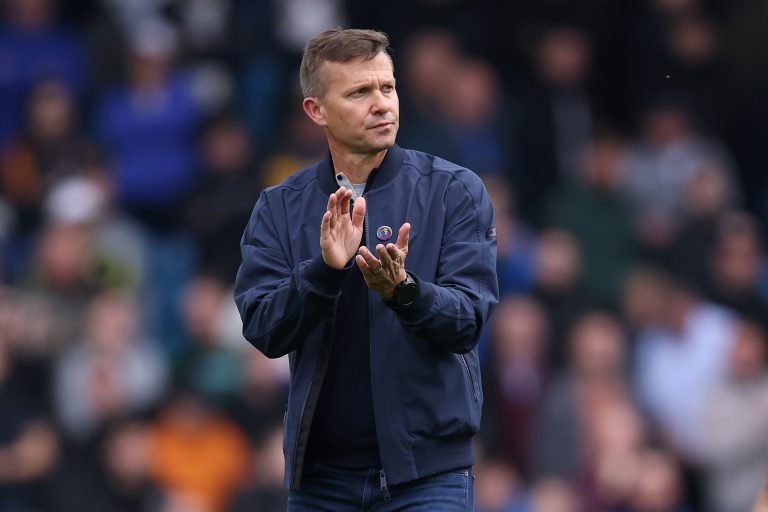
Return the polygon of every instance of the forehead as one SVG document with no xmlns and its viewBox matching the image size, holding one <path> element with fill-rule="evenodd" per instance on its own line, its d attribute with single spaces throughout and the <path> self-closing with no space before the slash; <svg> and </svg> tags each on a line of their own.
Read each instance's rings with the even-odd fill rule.
<svg viewBox="0 0 768 512">
<path fill-rule="evenodd" d="M 327 61 L 323 63 L 323 70 L 329 87 L 339 86 L 344 87 L 360 82 L 370 81 L 371 79 L 382 80 L 390 80 L 394 78 L 392 64 L 388 56 L 383 52 L 371 59 L 366 59 L 363 57 L 359 57 L 346 62 L 337 62 Z"/>
</svg>

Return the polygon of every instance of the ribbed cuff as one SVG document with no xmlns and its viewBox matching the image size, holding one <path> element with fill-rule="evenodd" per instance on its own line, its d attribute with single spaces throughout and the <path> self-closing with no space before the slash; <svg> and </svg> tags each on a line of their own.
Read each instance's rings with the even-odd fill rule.
<svg viewBox="0 0 768 512">
<path fill-rule="evenodd" d="M 419 294 L 413 302 L 407 306 L 400 306 L 396 301 L 384 300 L 385 304 L 403 318 L 407 320 L 412 319 L 418 319 L 429 312 L 435 299 L 435 292 L 432 284 L 423 281 L 417 276 L 408 271 L 408 275 L 411 276 L 418 286 Z"/>
<path fill-rule="evenodd" d="M 330 296 L 339 295 L 342 284 L 348 272 L 352 266 L 352 260 L 342 269 L 336 269 L 327 265 L 321 256 L 319 256 L 309 262 L 305 268 L 305 277 L 314 290 L 323 295 Z"/>
</svg>

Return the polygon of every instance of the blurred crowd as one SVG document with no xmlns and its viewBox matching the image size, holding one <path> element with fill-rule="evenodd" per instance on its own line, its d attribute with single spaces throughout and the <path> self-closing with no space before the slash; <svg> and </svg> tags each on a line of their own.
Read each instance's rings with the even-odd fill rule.
<svg viewBox="0 0 768 512">
<path fill-rule="evenodd" d="M 297 74 L 304 42 L 332 26 L 371 27 L 391 34 L 401 107 L 400 145 L 451 159 L 481 174 L 492 196 L 497 216 L 500 303 L 480 342 L 485 409 L 477 447 L 476 509 L 480 512 L 744 512 L 750 508 L 768 472 L 768 278 L 764 240 L 768 230 L 768 6 L 764 0 L 518 0 L 391 0 L 385 4 L 336 0 L 0 0 L 0 512 L 227 512 L 284 510 L 282 426 L 289 377 L 285 360 L 268 360 L 244 341 L 230 292 L 239 262 L 239 239 L 260 189 L 324 156 L 325 135 L 303 115 Z"/>
</svg>

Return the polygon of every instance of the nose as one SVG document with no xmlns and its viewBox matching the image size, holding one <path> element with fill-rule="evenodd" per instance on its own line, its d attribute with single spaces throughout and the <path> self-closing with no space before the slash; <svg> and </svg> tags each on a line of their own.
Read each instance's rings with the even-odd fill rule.
<svg viewBox="0 0 768 512">
<path fill-rule="evenodd" d="M 392 105 L 393 99 L 384 94 L 379 90 L 375 90 L 372 96 L 372 101 L 371 110 L 374 115 L 379 115 L 384 114 L 392 110 Z"/>
</svg>

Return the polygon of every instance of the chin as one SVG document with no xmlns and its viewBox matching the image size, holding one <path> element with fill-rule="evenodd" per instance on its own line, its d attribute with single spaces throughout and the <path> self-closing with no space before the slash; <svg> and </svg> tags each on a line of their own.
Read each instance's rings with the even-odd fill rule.
<svg viewBox="0 0 768 512">
<path fill-rule="evenodd" d="M 393 139 L 388 141 L 383 141 L 378 144 L 374 145 L 373 147 L 376 152 L 382 151 L 388 149 L 394 145 L 395 144 L 395 140 Z"/>
<path fill-rule="evenodd" d="M 391 147 L 395 144 L 396 138 L 394 134 L 392 136 L 384 138 L 384 137 L 375 141 L 371 141 L 370 147 L 373 151 L 377 152 L 385 150 Z"/>
</svg>

